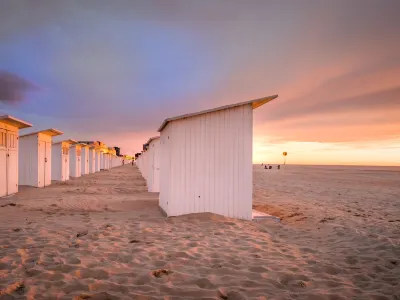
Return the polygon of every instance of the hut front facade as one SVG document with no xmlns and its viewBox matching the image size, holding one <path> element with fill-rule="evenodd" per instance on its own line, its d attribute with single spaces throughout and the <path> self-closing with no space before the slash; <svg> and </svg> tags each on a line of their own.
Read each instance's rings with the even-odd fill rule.
<svg viewBox="0 0 400 300">
<path fill-rule="evenodd" d="M 95 173 L 96 171 L 96 156 L 95 158 L 96 153 L 94 145 L 91 145 L 89 148 L 89 173 Z"/>
<path fill-rule="evenodd" d="M 148 147 L 146 152 L 147 166 L 147 184 L 149 192 L 159 192 L 160 174 L 160 137 L 159 136 L 151 138 L 147 143 Z"/>
<path fill-rule="evenodd" d="M 95 148 L 95 172 L 99 172 L 101 169 L 101 163 L 102 153 L 100 148 Z"/>
<path fill-rule="evenodd" d="M 210 212 L 229 217 L 250 220 L 252 219 L 252 152 L 253 130 L 253 110 L 278 96 L 272 96 L 191 114 L 171 118 L 164 121 L 159 129 L 160 135 L 160 153 L 162 158 L 160 164 L 160 206 L 168 216 L 175 216 L 193 213 Z"/>
<path fill-rule="evenodd" d="M 106 165 L 105 167 L 106 163 L 106 159 L 105 157 L 106 153 L 102 151 L 101 153 L 100 160 L 100 168 L 101 170 L 105 170 L 106 168 L 105 169 Z"/>
<path fill-rule="evenodd" d="M 53 143 L 52 148 L 52 162 L 51 166 L 52 170 L 51 175 L 52 173 L 52 180 L 59 181 L 65 181 L 70 179 L 70 164 L 69 160 L 70 156 L 69 152 L 70 148 L 70 145 L 73 145 L 77 143 L 77 141 L 69 139 L 61 142 Z"/>
<path fill-rule="evenodd" d="M 8 115 L 5 115 L 0 117 L 0 197 L 11 195 L 18 192 L 18 180 L 19 138 L 18 139 L 20 129 L 31 127 L 33 125 Z"/>
<path fill-rule="evenodd" d="M 70 147 L 69 156 L 70 154 L 69 162 L 70 160 L 70 176 L 73 177 L 80 177 L 82 172 L 81 171 L 82 164 L 81 161 L 81 149 L 82 145 L 86 145 L 84 144 L 79 143 Z"/>
<path fill-rule="evenodd" d="M 50 185 L 52 177 L 51 173 L 52 157 L 52 137 L 64 134 L 60 131 L 52 128 L 43 131 L 27 134 L 19 137 L 20 146 L 19 157 L 19 185 L 27 185 L 37 187 L 44 187 Z"/>
<path fill-rule="evenodd" d="M 81 175 L 84 175 L 89 174 L 89 150 L 90 146 L 86 144 L 82 144 L 81 149 Z"/>
</svg>

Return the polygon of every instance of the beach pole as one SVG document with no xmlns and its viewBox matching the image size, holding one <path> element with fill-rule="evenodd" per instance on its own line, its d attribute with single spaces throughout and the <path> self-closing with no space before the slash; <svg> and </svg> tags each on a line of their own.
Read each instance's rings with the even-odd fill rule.
<svg viewBox="0 0 400 300">
<path fill-rule="evenodd" d="M 286 166 L 286 160 L 287 152 L 283 152 L 284 160 L 284 169 Z"/>
</svg>

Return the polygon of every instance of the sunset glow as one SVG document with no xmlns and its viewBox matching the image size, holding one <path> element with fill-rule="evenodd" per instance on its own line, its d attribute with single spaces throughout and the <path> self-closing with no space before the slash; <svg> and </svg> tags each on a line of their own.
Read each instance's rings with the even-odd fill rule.
<svg viewBox="0 0 400 300">
<path fill-rule="evenodd" d="M 15 115 L 35 125 L 31 131 L 51 127 L 59 128 L 77 140 L 100 140 L 111 146 L 120 146 L 124 154 L 131 155 L 139 151 L 148 137 L 156 135 L 157 129 L 165 118 L 276 94 L 278 98 L 254 111 L 254 163 L 283 163 L 282 151 L 288 151 L 288 164 L 333 164 L 400 165 L 400 58 L 399 19 L 400 2 L 395 0 L 371 1 L 238 1 L 156 1 L 94 2 L 90 5 L 77 1 L 42 0 L 40 5 L 28 1 L 22 6 L 13 1 L 5 1 L 0 8 L 0 73 L 17 75 L 24 90 L 15 91 L 16 99 L 0 103 L 0 112 Z M 9 90 L 0 86 L 0 98 L 10 95 Z"/>
</svg>

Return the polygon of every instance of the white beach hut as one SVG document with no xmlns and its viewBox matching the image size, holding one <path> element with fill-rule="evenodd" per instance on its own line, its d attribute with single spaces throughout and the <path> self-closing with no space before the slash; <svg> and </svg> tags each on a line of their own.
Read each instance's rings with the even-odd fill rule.
<svg viewBox="0 0 400 300">
<path fill-rule="evenodd" d="M 110 154 L 105 152 L 104 154 L 103 152 L 103 170 L 107 170 L 111 167 L 109 167 L 110 159 Z"/>
<path fill-rule="evenodd" d="M 146 168 L 147 168 L 146 172 L 148 191 L 151 192 L 159 192 L 160 168 L 160 137 L 156 136 L 149 139 L 147 143 L 147 150 L 145 155 L 146 161 Z"/>
<path fill-rule="evenodd" d="M 95 172 L 99 172 L 101 170 L 101 166 L 102 152 L 100 148 L 95 148 Z"/>
<path fill-rule="evenodd" d="M 89 150 L 89 173 L 95 173 L 96 171 L 96 154 L 95 147 L 94 145 L 90 145 Z"/>
<path fill-rule="evenodd" d="M 277 95 L 258 99 L 167 119 L 162 124 L 158 130 L 161 134 L 160 141 L 161 145 L 160 182 L 160 206 L 168 216 L 175 216 L 192 213 L 209 212 L 235 218 L 252 220 L 252 151 L 253 129 L 253 110 L 276 98 Z"/>
<path fill-rule="evenodd" d="M 146 143 L 147 144 L 143 144 L 143 150 L 137 161 L 137 165 L 142 175 L 142 177 L 146 180 L 146 184 L 148 180 L 148 144 Z"/>
<path fill-rule="evenodd" d="M 52 180 L 59 181 L 65 181 L 70 179 L 70 153 L 69 155 L 70 145 L 77 144 L 77 141 L 70 139 L 59 142 L 53 143 L 52 148 L 52 162 L 51 166 L 52 172 L 51 171 L 52 176 Z"/>
<path fill-rule="evenodd" d="M 90 146 L 86 144 L 82 144 L 81 149 L 81 175 L 84 175 L 89 174 L 89 152 Z"/>
<path fill-rule="evenodd" d="M 81 159 L 81 150 L 82 146 L 85 146 L 85 144 L 79 143 L 78 144 L 72 145 L 69 152 L 70 157 L 69 162 L 70 160 L 70 177 L 80 177 L 82 172 L 81 171 L 82 166 Z"/>
<path fill-rule="evenodd" d="M 109 155 L 108 160 L 109 158 L 108 167 L 109 169 L 115 167 L 115 163 L 116 151 L 114 147 L 109 147 L 108 150 Z"/>
<path fill-rule="evenodd" d="M 106 154 L 103 150 L 100 155 L 100 170 L 104 170 L 106 169 L 105 166 L 105 156 Z"/>
<path fill-rule="evenodd" d="M 19 134 L 20 129 L 31 127 L 31 124 L 8 115 L 0 116 L 0 197 L 7 196 L 18 192 L 18 170 Z"/>
<path fill-rule="evenodd" d="M 64 134 L 60 131 L 53 128 L 20 136 L 19 141 L 20 145 L 19 158 L 19 185 L 27 185 L 37 187 L 44 187 L 50 185 L 52 177 L 51 173 L 52 169 L 52 137 Z"/>
</svg>

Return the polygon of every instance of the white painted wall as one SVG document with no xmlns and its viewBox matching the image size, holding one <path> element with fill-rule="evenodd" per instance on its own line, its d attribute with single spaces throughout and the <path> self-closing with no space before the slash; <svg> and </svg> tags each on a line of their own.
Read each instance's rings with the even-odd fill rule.
<svg viewBox="0 0 400 300">
<path fill-rule="evenodd" d="M 18 192 L 18 150 L 19 140 L 18 136 L 19 128 L 0 122 L 0 197 L 10 195 Z"/>
<path fill-rule="evenodd" d="M 156 138 L 151 141 L 149 145 L 149 149 L 146 151 L 147 167 L 147 181 L 148 191 L 151 192 L 159 192 L 160 168 L 160 138 Z"/>
<path fill-rule="evenodd" d="M 95 153 L 95 172 L 99 172 L 101 169 L 101 155 L 102 153 L 98 150 L 96 150 Z"/>
<path fill-rule="evenodd" d="M 146 151 L 141 154 L 136 162 L 140 172 L 141 172 L 142 176 L 146 181 L 146 185 L 147 184 L 148 178 L 148 160 L 149 154 L 148 156 L 148 151 Z"/>
<path fill-rule="evenodd" d="M 89 174 L 89 147 L 87 146 L 82 146 L 81 151 L 81 175 L 84 175 Z"/>
<path fill-rule="evenodd" d="M 73 145 L 75 146 L 71 146 L 69 153 L 70 157 L 69 156 L 70 168 L 70 176 L 73 177 L 80 177 L 81 175 L 81 165 L 82 167 L 81 160 L 81 146 L 79 145 Z"/>
<path fill-rule="evenodd" d="M 19 185 L 28 185 L 36 187 L 43 187 L 51 184 L 51 159 L 52 137 L 42 133 L 20 137 L 19 166 Z"/>
<path fill-rule="evenodd" d="M 100 168 L 101 170 L 105 170 L 105 161 L 104 154 L 105 153 L 101 152 L 100 157 Z"/>
<path fill-rule="evenodd" d="M 102 169 L 107 170 L 110 168 L 110 154 L 106 153 L 104 153 L 103 156 L 103 166 L 104 168 Z"/>
<path fill-rule="evenodd" d="M 230 217 L 251 220 L 252 216 L 252 148 L 253 112 L 251 104 L 203 114 L 170 122 L 161 132 L 161 138 L 160 191 L 160 207 L 170 216 L 174 216 L 191 213 L 210 212 Z"/>
<path fill-rule="evenodd" d="M 51 165 L 52 171 L 52 180 L 61 181 L 68 181 L 70 176 L 69 172 L 70 164 L 69 159 L 70 153 L 69 155 L 70 145 L 68 142 L 57 143 L 52 145 L 52 161 Z"/>
<path fill-rule="evenodd" d="M 95 173 L 96 171 L 96 159 L 95 155 L 96 153 L 94 148 L 90 148 L 89 151 L 89 173 Z"/>
</svg>

